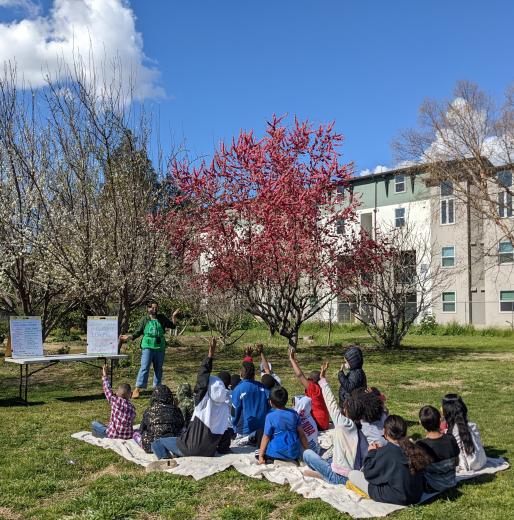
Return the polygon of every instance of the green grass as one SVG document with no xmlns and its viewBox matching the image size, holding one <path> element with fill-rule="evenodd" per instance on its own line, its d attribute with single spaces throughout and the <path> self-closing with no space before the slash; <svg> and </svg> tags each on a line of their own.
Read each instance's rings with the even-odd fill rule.
<svg viewBox="0 0 514 520">
<path fill-rule="evenodd" d="M 0 469 L 0 518 L 69 519 L 186 519 L 197 518 L 229 520 L 254 519 L 349 519 L 319 500 L 306 500 L 282 486 L 245 477 L 231 470 L 197 482 L 190 478 L 158 474 L 146 474 L 143 469 L 127 462 L 115 454 L 74 440 L 69 436 L 74 432 L 88 428 L 92 419 L 108 419 L 108 406 L 102 397 L 98 370 L 75 364 L 52 367 L 34 376 L 29 396 L 33 404 L 28 407 L 15 405 L 13 398 L 17 393 L 17 369 L 0 363 Z M 341 344 L 357 342 L 365 346 L 365 366 L 369 382 L 385 392 L 391 412 L 400 414 L 414 423 L 420 405 L 438 403 L 444 392 L 457 391 L 463 395 L 470 410 L 471 419 L 478 422 L 489 455 L 511 458 L 514 451 L 514 385 L 512 378 L 514 347 L 511 337 L 456 336 L 409 336 L 403 349 L 393 352 L 383 352 L 373 347 L 361 329 L 336 327 L 332 340 Z M 463 484 L 429 504 L 404 510 L 394 515 L 394 519 L 509 519 L 514 511 L 513 475 L 511 470 Z M 168 350 L 164 380 L 174 389 L 185 379 L 192 383 L 199 362 L 206 351 L 205 340 L 189 336 L 183 339 L 184 346 Z M 329 379 L 335 384 L 335 373 L 341 362 L 343 346 L 308 346 L 301 342 L 298 357 L 304 369 L 316 368 L 325 359 L 330 360 Z M 284 340 L 273 338 L 270 359 L 291 395 L 301 391 L 288 365 Z M 219 353 L 214 368 L 236 370 L 240 361 L 243 344 L 268 340 L 265 330 L 257 328 L 251 330 L 234 349 Z M 326 344 L 326 330 L 313 323 L 301 335 L 313 334 L 318 344 Z M 117 379 L 133 382 L 137 366 L 118 371 Z M 146 404 L 145 398 L 136 401 L 139 418 Z M 420 427 L 412 425 L 410 435 L 421 435 Z"/>
</svg>

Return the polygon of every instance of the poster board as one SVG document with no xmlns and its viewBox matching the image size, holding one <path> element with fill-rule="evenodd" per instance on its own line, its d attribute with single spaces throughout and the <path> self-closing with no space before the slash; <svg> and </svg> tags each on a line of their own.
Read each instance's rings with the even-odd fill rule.
<svg viewBox="0 0 514 520">
<path fill-rule="evenodd" d="M 118 318 L 115 316 L 88 316 L 87 323 L 87 354 L 91 355 L 108 354 L 118 354 L 118 346 L 119 342 L 118 335 Z"/>
<path fill-rule="evenodd" d="M 39 357 L 43 356 L 43 350 L 42 327 L 41 318 L 34 316 L 10 316 L 10 339 L 11 343 L 12 357 L 17 359 L 22 358 Z"/>
</svg>

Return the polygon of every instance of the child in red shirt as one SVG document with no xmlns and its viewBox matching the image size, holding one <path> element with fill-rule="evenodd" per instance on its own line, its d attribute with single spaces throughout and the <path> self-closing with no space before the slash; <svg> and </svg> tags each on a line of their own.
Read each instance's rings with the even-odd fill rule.
<svg viewBox="0 0 514 520">
<path fill-rule="evenodd" d="M 312 408 L 311 413 L 317 425 L 319 430 L 327 430 L 329 427 L 329 413 L 323 397 L 320 385 L 319 386 L 320 374 L 319 370 L 310 372 L 309 377 L 305 376 L 298 364 L 295 353 L 291 348 L 289 351 L 289 359 L 295 375 L 299 380 L 305 389 L 305 395 L 311 399 L 312 403 Z"/>
</svg>

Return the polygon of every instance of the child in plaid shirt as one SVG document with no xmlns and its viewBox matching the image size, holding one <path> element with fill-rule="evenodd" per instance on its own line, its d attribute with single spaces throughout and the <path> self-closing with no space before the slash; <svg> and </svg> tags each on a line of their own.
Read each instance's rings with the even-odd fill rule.
<svg viewBox="0 0 514 520">
<path fill-rule="evenodd" d="M 109 423 L 107 426 L 102 423 L 95 421 L 92 422 L 92 434 L 96 437 L 102 438 L 106 437 L 110 438 L 129 439 L 133 437 L 133 425 L 136 414 L 135 406 L 130 402 L 131 393 L 131 388 L 129 384 L 121 384 L 118 388 L 115 395 L 112 391 L 107 374 L 107 367 L 104 366 L 102 372 L 103 391 L 111 407 L 111 415 Z"/>
</svg>

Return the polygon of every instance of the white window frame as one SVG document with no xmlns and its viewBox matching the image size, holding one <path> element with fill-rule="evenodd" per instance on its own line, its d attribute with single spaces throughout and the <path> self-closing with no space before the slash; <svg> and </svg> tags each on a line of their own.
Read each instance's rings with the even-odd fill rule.
<svg viewBox="0 0 514 520">
<path fill-rule="evenodd" d="M 514 290 L 509 290 L 501 291 L 500 289 L 499 294 L 499 312 L 502 314 L 513 314 L 514 312 L 514 308 L 513 310 L 503 311 L 501 309 L 501 305 L 503 301 L 508 302 L 512 302 L 510 303 L 514 304 L 514 300 L 502 300 L 501 296 L 502 292 L 513 292 Z"/>
<path fill-rule="evenodd" d="M 455 267 L 456 261 L 456 246 L 454 245 L 447 245 L 441 247 L 441 267 L 445 269 L 450 269 Z M 453 248 L 453 256 L 451 257 L 444 257 L 443 254 L 443 250 L 446 248 L 451 248 L 449 247 Z M 453 265 L 451 266 L 445 266 L 442 261 L 446 258 L 453 258 Z"/>
<path fill-rule="evenodd" d="M 514 244 L 509 240 L 500 240 L 498 244 L 498 265 L 512 265 L 514 262 Z M 512 252 L 509 253 L 501 252 L 501 244 L 502 244 L 505 243 L 510 244 L 512 248 Z M 503 255 L 507 254 L 511 254 L 512 255 L 512 259 L 510 261 L 506 262 L 502 262 L 501 263 L 500 258 L 503 253 Z"/>
<path fill-rule="evenodd" d="M 395 214 L 394 215 L 394 227 L 396 228 L 400 228 L 405 227 L 406 221 L 406 209 L 403 207 L 398 207 L 394 209 Z M 403 217 L 397 217 L 396 212 L 398 210 L 403 210 Z M 398 218 L 403 220 L 403 224 L 400 226 L 397 225 Z"/>
<path fill-rule="evenodd" d="M 499 218 L 503 219 L 510 218 L 514 218 L 514 197 L 508 193 L 506 189 L 500 189 L 498 195 L 501 195 L 503 199 L 502 205 L 500 207 L 500 203 L 498 200 L 498 214 Z M 509 195 L 511 197 L 510 206 L 510 211 L 511 215 L 508 215 L 509 210 L 508 199 Z M 505 214 L 502 216 L 502 209 Z"/>
<path fill-rule="evenodd" d="M 454 225 L 456 222 L 456 206 L 455 199 L 452 197 L 444 197 L 440 199 L 440 224 L 441 226 L 445 226 Z M 443 222 L 443 214 L 442 207 L 444 201 L 446 205 L 446 214 L 448 218 L 448 207 L 450 202 L 452 202 L 453 206 L 453 221 L 451 222 Z"/>
<path fill-rule="evenodd" d="M 396 176 L 395 177 L 395 188 L 394 193 L 397 194 L 405 193 L 406 189 L 406 179 L 405 175 L 398 175 Z M 400 190 L 397 189 L 399 184 L 402 184 L 404 189 Z M 397 180 L 401 178 L 403 180 L 400 182 Z"/>
<path fill-rule="evenodd" d="M 441 309 L 442 313 L 447 314 L 456 314 L 457 310 L 457 300 L 456 291 L 445 291 L 441 293 Z M 444 308 L 444 294 L 454 294 L 455 299 L 454 300 L 454 311 L 445 311 Z M 453 303 L 451 302 L 446 302 L 449 303 Z"/>
</svg>

